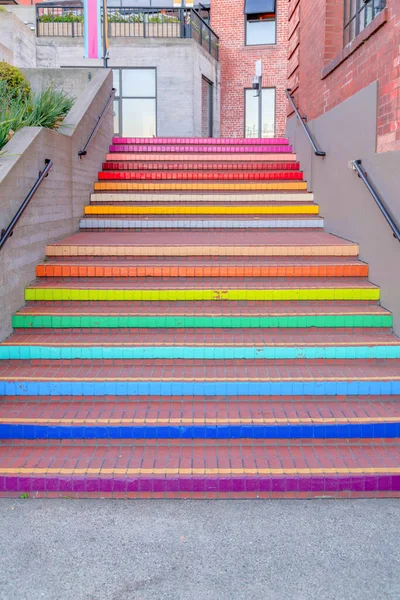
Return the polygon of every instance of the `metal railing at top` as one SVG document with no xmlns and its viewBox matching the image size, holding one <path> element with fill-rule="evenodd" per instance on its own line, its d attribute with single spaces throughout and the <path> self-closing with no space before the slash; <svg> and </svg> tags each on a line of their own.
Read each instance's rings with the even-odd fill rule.
<svg viewBox="0 0 400 600">
<path fill-rule="evenodd" d="M 7 228 L 3 229 L 0 234 L 0 250 L 2 249 L 8 238 L 13 235 L 13 231 L 17 223 L 24 212 L 26 208 L 37 191 L 43 181 L 48 175 L 53 165 L 53 161 L 49 159 L 45 159 L 45 168 L 39 172 L 38 177 L 25 199 L 11 221 Z"/>
<path fill-rule="evenodd" d="M 393 232 L 393 236 L 400 242 L 400 230 L 386 206 L 384 202 L 380 197 L 374 187 L 368 179 L 367 173 L 362 169 L 362 160 L 356 160 L 352 162 L 353 168 L 358 174 L 358 175 L 362 180 L 375 201 Z"/>
<path fill-rule="evenodd" d="M 164 38 L 193 39 L 218 61 L 219 55 L 219 38 L 195 9 L 175 8 L 108 7 L 107 11 L 108 19 L 108 37 L 113 38 Z M 52 5 L 42 6 L 36 3 L 36 29 L 38 37 L 84 37 L 84 15 L 83 6 L 72 1 L 70 5 L 52 3 Z"/>
<path fill-rule="evenodd" d="M 287 97 L 301 125 L 313 149 L 316 156 L 325 157 L 326 153 L 318 148 L 306 124 L 306 118 L 301 116 L 297 107 L 291 94 L 291 90 L 287 88 L 286 93 Z"/>
</svg>

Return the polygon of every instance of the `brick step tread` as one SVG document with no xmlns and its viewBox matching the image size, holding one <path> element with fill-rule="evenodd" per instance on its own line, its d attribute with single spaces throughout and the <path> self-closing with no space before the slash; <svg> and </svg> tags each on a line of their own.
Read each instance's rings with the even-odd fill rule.
<svg viewBox="0 0 400 600">
<path fill-rule="evenodd" d="M 249 181 L 247 182 L 203 181 L 192 182 L 188 181 L 164 181 L 160 182 L 154 181 L 139 181 L 130 182 L 110 181 L 94 182 L 94 191 L 132 191 L 136 190 L 141 191 L 152 191 L 156 192 L 161 191 L 209 191 L 214 192 L 223 190 L 232 192 L 251 191 L 278 191 L 285 190 L 290 191 L 297 190 L 307 192 L 307 183 L 304 181 L 277 181 L 270 181 L 261 182 Z"/>
<path fill-rule="evenodd" d="M 269 289 L 274 290 L 297 289 L 314 289 L 345 288 L 380 289 L 376 285 L 364 278 L 345 278 L 339 282 L 334 278 L 324 277 L 316 279 L 312 277 L 289 278 L 281 277 L 256 277 L 248 279 L 239 277 L 234 279 L 221 277 L 216 281 L 211 277 L 204 277 L 194 280 L 190 278 L 179 279 L 172 284 L 169 280 L 162 277 L 138 277 L 131 281 L 127 281 L 116 278 L 112 282 L 112 287 L 110 288 L 110 282 L 100 278 L 92 278 L 87 282 L 83 282 L 81 278 L 71 277 L 66 279 L 62 278 L 40 279 L 30 285 L 28 289 L 45 287 L 56 288 L 63 288 L 67 282 L 69 287 L 80 289 L 214 289 L 218 282 L 217 292 L 232 289 Z"/>
<path fill-rule="evenodd" d="M 352 289 L 380 289 L 366 279 L 358 278 L 345 278 L 339 282 L 334 278 L 294 278 L 290 279 L 282 277 L 260 278 L 220 278 L 216 282 L 214 278 L 205 277 L 194 280 L 182 278 L 172 282 L 160 277 L 138 277 L 131 281 L 126 281 L 116 277 L 111 283 L 101 278 L 91 278 L 87 281 L 72 277 L 66 279 L 62 278 L 42 279 L 30 285 L 27 289 L 44 288 L 61 289 L 67 287 L 73 289 L 124 289 L 131 290 L 149 289 L 154 290 L 161 289 L 168 290 L 172 289 L 189 290 L 214 290 L 223 297 L 224 291 L 245 289 L 270 290 L 323 289 L 341 288 Z M 217 289 L 214 288 L 218 284 Z"/>
<path fill-rule="evenodd" d="M 113 207 L 117 206 L 130 207 L 167 207 L 167 208 L 174 207 L 187 208 L 199 206 L 211 209 L 215 207 L 236 209 L 243 208 L 246 210 L 251 209 L 255 206 L 260 207 L 264 210 L 268 207 L 270 210 L 274 209 L 280 211 L 285 208 L 294 210 L 300 206 L 315 207 L 312 197 L 306 198 L 299 200 L 293 199 L 289 201 L 274 200 L 270 201 L 267 196 L 264 200 L 247 200 L 243 201 L 230 199 L 222 200 L 228 196 L 223 196 L 219 199 L 209 200 L 199 200 L 196 195 L 192 201 L 192 195 L 187 195 L 184 197 L 176 199 L 170 195 L 168 199 L 159 199 L 157 194 L 154 199 L 146 200 L 145 196 L 141 195 L 137 199 L 136 194 L 133 196 L 125 194 L 100 194 L 96 193 L 91 195 L 90 206 L 95 207 L 108 206 Z M 126 196 L 129 200 L 124 200 Z M 156 208 L 157 211 L 162 209 Z"/>
<path fill-rule="evenodd" d="M 151 138 L 145 137 L 122 137 L 114 136 L 112 140 L 112 144 L 139 144 L 160 145 L 162 144 L 171 145 L 175 144 L 180 145 L 185 144 L 204 145 L 208 144 L 213 145 L 239 145 L 248 146 L 264 144 L 289 144 L 288 138 L 282 137 L 256 138 L 235 138 L 229 137 L 225 138 L 201 137 L 155 137 Z"/>
<path fill-rule="evenodd" d="M 203 399 L 183 401 L 160 400 L 155 398 L 151 401 L 139 400 L 135 397 L 124 400 L 117 398 L 113 401 L 106 399 L 94 401 L 82 396 L 67 401 L 40 399 L 15 401 L 6 399 L 0 404 L 0 423 L 16 423 L 17 421 L 43 423 L 61 422 L 72 425 L 100 425 L 119 426 L 124 424 L 135 425 L 157 425 L 162 427 L 171 425 L 238 424 L 246 425 L 275 424 L 315 424 L 368 422 L 372 423 L 400 421 L 400 402 L 392 397 L 373 399 L 327 400 L 323 403 L 303 400 L 284 401 L 264 399 L 241 399 L 232 403 L 229 399 L 216 401 Z"/>
<path fill-rule="evenodd" d="M 127 316 L 131 315 L 168 316 L 209 316 L 216 317 L 223 316 L 248 318 L 254 316 L 283 316 L 348 315 L 370 315 L 385 316 L 390 314 L 386 309 L 369 301 L 364 303 L 352 301 L 343 302 L 337 301 L 316 302 L 278 301 L 217 301 L 203 301 L 193 302 L 189 301 L 159 302 L 139 301 L 134 303 L 121 301 L 99 301 L 90 304 L 82 301 L 68 302 L 34 302 L 22 308 L 17 314 L 35 315 L 116 315 Z"/>
<path fill-rule="evenodd" d="M 15 332 L 0 345 L 0 349 L 5 346 L 37 346 L 68 347 L 81 346 L 109 348 L 115 347 L 177 347 L 175 346 L 220 348 L 227 347 L 243 347 L 261 349 L 265 347 L 274 348 L 320 348 L 342 346 L 353 348 L 360 346 L 400 346 L 400 339 L 389 331 L 348 331 L 331 329 L 293 330 L 288 331 L 243 329 L 239 330 L 186 328 L 185 330 L 159 329 L 150 328 L 145 330 L 138 330 L 134 336 L 121 330 L 112 330 L 108 332 L 65 332 L 51 331 L 44 333 L 23 333 Z"/>
<path fill-rule="evenodd" d="M 274 180 L 285 182 L 286 181 L 303 181 L 303 173 L 299 171 L 280 171 L 273 172 L 269 171 L 253 172 L 220 172 L 216 171 L 212 172 L 193 172 L 169 170 L 168 172 L 159 171 L 153 172 L 143 171 L 106 171 L 98 173 L 98 181 L 117 181 L 123 180 L 152 181 L 214 181 L 218 182 L 231 181 L 247 181 L 252 182 Z"/>
<path fill-rule="evenodd" d="M 127 478 L 146 476 L 167 478 L 200 476 L 225 477 L 235 476 L 264 478 L 273 476 L 302 478 L 313 476 L 324 477 L 346 475 L 375 475 L 389 473 L 400 474 L 400 444 L 398 439 L 372 440 L 259 440 L 127 440 L 109 441 L 94 439 L 86 441 L 31 441 L 25 440 L 8 445 L 4 443 L 0 450 L 0 473 L 7 476 L 12 475 L 26 476 L 43 475 L 50 478 L 54 475 L 82 476 L 86 474 Z"/>
<path fill-rule="evenodd" d="M 252 267 L 256 268 L 265 267 L 317 266 L 322 267 L 341 266 L 345 267 L 358 266 L 369 267 L 366 263 L 354 256 L 310 256 L 306 257 L 286 256 L 269 257 L 249 256 L 218 256 L 154 256 L 123 257 L 109 256 L 103 258 L 90 256 L 76 256 L 72 258 L 57 256 L 52 257 L 40 264 L 52 266 L 67 264 L 73 266 L 77 265 L 81 266 L 128 267 L 179 267 L 191 268 L 202 267 Z"/>
<path fill-rule="evenodd" d="M 205 382 L 217 384 L 223 382 L 252 382 L 256 383 L 271 382 L 288 382 L 304 384 L 315 382 L 400 382 L 400 364 L 398 360 L 378 360 L 360 359 L 336 361 L 325 361 L 311 360 L 304 362 L 258 359 L 251 361 L 236 359 L 226 361 L 207 359 L 120 359 L 116 365 L 111 359 L 106 365 L 102 359 L 41 361 L 34 364 L 28 360 L 4 360 L 0 362 L 0 381 L 7 382 L 18 381 L 91 382 L 159 382 L 165 385 L 184 382 L 194 384 Z"/>
<path fill-rule="evenodd" d="M 322 405 L 303 401 L 286 403 L 282 402 L 242 401 L 233 403 L 194 401 L 185 403 L 179 402 L 156 401 L 145 403 L 139 401 L 93 402 L 74 399 L 70 402 L 50 402 L 46 400 L 27 402 L 9 402 L 5 399 L 0 408 L 0 435 L 3 440 L 23 438 L 32 439 L 86 439 L 90 438 L 113 439 L 125 438 L 140 439 L 151 439 L 158 435 L 163 439 L 247 439 L 251 438 L 282 439 L 370 438 L 397 438 L 400 434 L 400 405 L 399 401 L 367 402 L 326 402 Z"/>
<path fill-rule="evenodd" d="M 292 153 L 292 147 L 287 143 L 280 143 L 262 142 L 249 146 L 237 144 L 227 144 L 223 145 L 209 144 L 178 143 L 174 144 L 148 144 L 147 141 L 141 144 L 111 144 L 108 151 L 113 154 L 134 152 L 139 153 L 196 153 L 231 154 L 240 155 L 244 153 L 258 154 L 259 153 Z"/>
<path fill-rule="evenodd" d="M 110 152 L 106 154 L 105 160 L 113 162 L 117 161 L 150 161 L 148 162 L 162 161 L 209 162 L 231 162 L 235 163 L 247 161 L 284 162 L 297 162 L 297 155 L 288 149 L 285 151 L 266 151 L 262 152 L 249 150 L 249 152 L 237 153 L 218 151 L 213 150 L 208 152 L 178 150 L 173 152 L 164 150 L 156 151 L 150 148 L 147 152 L 135 150 L 126 152 L 119 151 L 117 152 Z"/>
<path fill-rule="evenodd" d="M 202 231 L 200 232 L 146 232 L 142 233 L 136 232 L 111 233 L 106 235 L 98 232 L 79 232 L 52 243 L 50 247 L 81 245 L 104 246 L 136 246 L 140 247 L 149 246 L 194 246 L 198 245 L 219 246 L 269 246 L 303 246 L 308 245 L 350 247 L 358 249 L 358 244 L 343 239 L 330 233 L 315 231 L 305 232 L 290 231 L 272 232 L 226 232 Z"/>
<path fill-rule="evenodd" d="M 225 163 L 217 161 L 196 162 L 186 161 L 147 161 L 134 160 L 130 161 L 106 161 L 102 163 L 102 171 L 155 171 L 157 172 L 166 170 L 171 171 L 219 171 L 219 170 L 236 172 L 261 171 L 273 171 L 280 172 L 288 170 L 293 171 L 300 171 L 300 163 L 296 161 L 269 161 L 235 162 Z"/>
</svg>

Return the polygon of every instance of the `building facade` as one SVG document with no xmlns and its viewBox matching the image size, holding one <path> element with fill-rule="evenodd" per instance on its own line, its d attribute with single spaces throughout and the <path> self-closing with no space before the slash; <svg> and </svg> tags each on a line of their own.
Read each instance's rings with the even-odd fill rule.
<svg viewBox="0 0 400 600">
<path fill-rule="evenodd" d="M 252 89 L 252 81 L 255 71 L 255 62 L 262 60 L 262 137 L 282 136 L 285 132 L 286 120 L 287 54 L 288 24 L 288 0 L 211 0 L 210 13 L 210 23 L 220 40 L 221 90 L 221 135 L 225 137 L 258 137 L 258 111 L 257 100 Z"/>
<path fill-rule="evenodd" d="M 378 82 L 377 152 L 400 150 L 400 0 L 340 0 L 289 0 L 289 84 L 301 110 L 312 120 L 329 111 L 373 82 Z"/>
<path fill-rule="evenodd" d="M 289 0 L 289 13 L 288 86 L 302 117 L 307 117 L 308 127 L 318 145 L 327 155 L 323 158 L 315 156 L 299 120 L 290 112 L 288 116 L 287 133 L 301 163 L 310 190 L 314 192 L 328 231 L 360 244 L 360 257 L 370 264 L 370 280 L 382 288 L 381 305 L 393 310 L 396 330 L 400 328 L 400 246 L 378 204 L 354 169 L 354 161 L 358 161 L 393 220 L 400 226 L 399 165 L 400 161 L 400 0 Z"/>
</svg>

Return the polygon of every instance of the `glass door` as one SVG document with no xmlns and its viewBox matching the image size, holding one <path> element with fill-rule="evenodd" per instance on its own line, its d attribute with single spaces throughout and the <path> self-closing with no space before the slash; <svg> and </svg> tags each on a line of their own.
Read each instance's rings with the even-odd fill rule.
<svg viewBox="0 0 400 600">
<path fill-rule="evenodd" d="M 156 136 L 157 127 L 156 120 L 156 68 L 113 68 L 114 86 L 116 92 L 114 102 L 114 134 L 125 137 L 151 137 Z"/>
</svg>

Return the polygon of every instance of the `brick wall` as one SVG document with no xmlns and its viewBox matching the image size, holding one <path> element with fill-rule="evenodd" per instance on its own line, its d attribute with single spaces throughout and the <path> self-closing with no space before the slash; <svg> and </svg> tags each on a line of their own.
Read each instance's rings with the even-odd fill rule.
<svg viewBox="0 0 400 600">
<path fill-rule="evenodd" d="M 262 58 L 263 66 L 263 87 L 276 87 L 276 125 L 275 134 L 279 136 L 284 134 L 286 123 L 286 103 L 285 90 L 287 82 L 287 59 L 288 17 L 287 13 L 289 0 L 277 0 L 277 36 L 275 45 L 255 46 L 245 46 L 244 0 L 211 0 L 211 26 L 220 38 L 221 88 L 221 137 L 244 137 L 244 89 L 251 87 L 256 61 Z"/>
<path fill-rule="evenodd" d="M 311 120 L 323 114 L 375 81 L 378 81 L 377 151 L 382 152 L 400 149 L 400 0 L 387 0 L 387 6 L 353 42 L 343 48 L 343 0 L 289 0 L 289 62 L 293 56 L 297 56 L 296 65 L 289 77 L 289 85 L 295 92 L 296 99 L 301 111 Z"/>
</svg>

